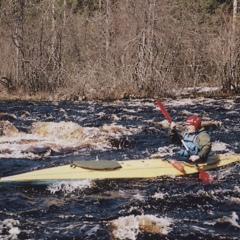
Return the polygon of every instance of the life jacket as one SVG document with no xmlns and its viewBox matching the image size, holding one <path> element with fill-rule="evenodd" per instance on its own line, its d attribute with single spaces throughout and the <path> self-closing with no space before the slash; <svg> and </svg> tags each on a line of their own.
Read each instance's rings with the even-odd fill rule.
<svg viewBox="0 0 240 240">
<path fill-rule="evenodd" d="M 190 151 L 191 155 L 197 155 L 197 154 L 201 148 L 201 146 L 197 143 L 197 139 L 202 133 L 206 133 L 206 131 L 202 131 L 196 134 L 189 134 L 186 132 L 183 137 L 183 140 Z M 181 155 L 179 156 L 190 157 L 190 156 L 186 149 L 182 149 L 179 154 Z"/>
</svg>

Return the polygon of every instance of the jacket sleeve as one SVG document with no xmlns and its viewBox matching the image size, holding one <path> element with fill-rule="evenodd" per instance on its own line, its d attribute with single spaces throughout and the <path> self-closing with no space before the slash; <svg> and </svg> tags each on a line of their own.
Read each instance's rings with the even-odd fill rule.
<svg viewBox="0 0 240 240">
<path fill-rule="evenodd" d="M 211 150 L 212 144 L 210 138 L 210 136 L 206 133 L 202 133 L 197 140 L 198 143 L 201 148 L 199 152 L 198 153 L 198 157 L 199 155 L 200 159 L 207 159 L 208 156 Z"/>
<path fill-rule="evenodd" d="M 181 143 L 181 141 L 176 131 L 169 129 L 168 134 L 169 140 L 170 138 L 171 143 L 180 145 Z"/>
</svg>

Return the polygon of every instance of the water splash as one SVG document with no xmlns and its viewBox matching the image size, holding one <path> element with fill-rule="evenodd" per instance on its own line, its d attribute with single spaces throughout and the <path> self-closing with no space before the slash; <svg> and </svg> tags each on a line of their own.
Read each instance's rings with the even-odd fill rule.
<svg viewBox="0 0 240 240">
<path fill-rule="evenodd" d="M 121 217 L 117 219 L 110 222 L 110 224 L 112 228 L 112 234 L 114 238 L 114 239 L 121 240 L 123 239 L 136 240 L 139 233 L 144 232 L 156 234 L 160 235 L 164 235 L 168 234 L 171 229 L 170 225 L 171 226 L 173 222 L 173 220 L 169 218 L 164 218 L 160 217 L 160 218 L 153 215 L 143 215 L 137 216 L 132 215 L 125 217 Z"/>
<path fill-rule="evenodd" d="M 6 232 L 9 234 L 0 235 L 1 239 L 18 239 L 18 236 L 21 232 L 20 228 L 19 230 L 20 222 L 18 220 L 10 219 L 6 219 L 2 221 L 0 221 L 0 231 L 1 233 Z"/>
<path fill-rule="evenodd" d="M 84 190 L 93 186 L 93 182 L 89 180 L 82 180 L 80 181 L 65 181 L 53 183 L 53 184 L 48 186 L 47 189 L 50 193 L 54 194 L 58 192 L 62 192 L 66 195 L 70 193 L 74 192 L 77 190 L 83 191 Z"/>
</svg>

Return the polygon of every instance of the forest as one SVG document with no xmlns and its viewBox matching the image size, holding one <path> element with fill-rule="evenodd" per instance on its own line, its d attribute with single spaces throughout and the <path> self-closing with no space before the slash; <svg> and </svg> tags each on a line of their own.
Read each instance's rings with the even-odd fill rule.
<svg viewBox="0 0 240 240">
<path fill-rule="evenodd" d="M 144 98 L 173 97 L 176 90 L 190 88 L 218 87 L 218 94 L 231 96 L 240 94 L 240 5 L 239 0 L 73 0 L 0 0 L 0 42 L 1 46 L 0 79 L 0 100 L 21 100 L 54 101 L 111 100 L 133 98 Z"/>
</svg>

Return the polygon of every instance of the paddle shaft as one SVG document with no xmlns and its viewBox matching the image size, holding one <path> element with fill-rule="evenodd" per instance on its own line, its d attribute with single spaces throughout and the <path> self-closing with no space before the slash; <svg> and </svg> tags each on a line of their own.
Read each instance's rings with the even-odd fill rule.
<svg viewBox="0 0 240 240">
<path fill-rule="evenodd" d="M 159 107 L 161 110 L 163 114 L 170 124 L 171 124 L 172 120 L 172 118 L 169 114 L 165 107 L 164 106 L 161 102 L 157 100 L 156 102 Z M 178 129 L 174 129 L 175 132 L 179 138 L 182 144 L 190 156 L 192 155 L 190 150 L 187 146 L 182 137 L 177 130 Z M 195 161 L 196 166 L 198 166 L 199 167 L 196 162 Z"/>
</svg>

